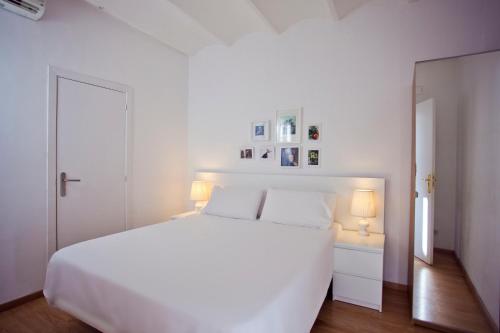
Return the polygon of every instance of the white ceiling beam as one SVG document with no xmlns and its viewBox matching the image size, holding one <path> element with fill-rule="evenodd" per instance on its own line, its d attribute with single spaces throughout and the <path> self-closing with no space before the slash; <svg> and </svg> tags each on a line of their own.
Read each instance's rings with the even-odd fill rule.
<svg viewBox="0 0 500 333">
<path fill-rule="evenodd" d="M 258 15 L 262 20 L 274 33 L 278 33 L 278 31 L 277 27 L 272 24 L 272 23 L 266 15 L 257 7 L 253 1 L 254 0 L 245 0 L 247 3 L 247 5 L 255 11 L 256 15 Z"/>
<path fill-rule="evenodd" d="M 223 43 L 229 46 L 246 34 L 260 32 L 282 33 L 291 26 L 303 20 L 320 18 L 338 20 L 342 19 L 371 0 L 143 0 L 139 2 L 135 0 L 85 0 L 89 3 L 140 31 L 188 55 L 192 55 L 206 46 Z"/>
<path fill-rule="evenodd" d="M 335 21 L 339 20 L 339 15 L 338 15 L 334 0 L 323 0 L 325 1 L 327 6 L 329 7 L 331 16 L 333 17 L 331 18 Z"/>
<path fill-rule="evenodd" d="M 245 34 L 257 32 L 271 32 L 274 30 L 268 22 L 249 4 L 248 0 L 169 0 L 188 15 L 192 17 L 202 25 L 203 27 L 228 45 L 232 44 Z"/>
<path fill-rule="evenodd" d="M 145 0 L 138 2 L 135 0 L 85 0 L 89 3 L 119 20 L 169 46 L 187 55 L 193 55 L 199 50 L 209 45 L 222 43 L 197 22 L 166 0 Z"/>
<path fill-rule="evenodd" d="M 354 11 L 371 1 L 372 0 L 330 0 L 331 4 L 332 4 L 329 8 L 334 9 L 337 19 L 340 20 L 344 18 L 350 14 Z"/>
<path fill-rule="evenodd" d="M 277 31 L 281 33 L 288 29 L 291 26 L 306 19 L 324 18 L 329 19 L 331 18 L 329 0 L 250 0 L 255 6 Z"/>
</svg>

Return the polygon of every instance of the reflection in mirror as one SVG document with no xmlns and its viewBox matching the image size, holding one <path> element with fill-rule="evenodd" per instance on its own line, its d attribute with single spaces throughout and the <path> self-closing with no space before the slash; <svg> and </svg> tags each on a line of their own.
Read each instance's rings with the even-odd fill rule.
<svg viewBox="0 0 500 333">
<path fill-rule="evenodd" d="M 415 74 L 415 156 L 416 169 L 415 182 L 415 208 L 413 238 L 414 250 L 413 267 L 413 320 L 418 324 L 447 331 L 454 330 L 469 332 L 498 332 L 499 323 L 500 277 L 500 207 L 499 193 L 500 174 L 500 51 L 417 63 Z"/>
</svg>

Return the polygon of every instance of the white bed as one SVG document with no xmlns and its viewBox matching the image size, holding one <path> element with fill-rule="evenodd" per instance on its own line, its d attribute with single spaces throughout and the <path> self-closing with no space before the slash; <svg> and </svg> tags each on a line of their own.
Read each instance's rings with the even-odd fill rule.
<svg viewBox="0 0 500 333">
<path fill-rule="evenodd" d="M 206 333 L 217 332 L 309 332 L 324 300 L 332 277 L 335 229 L 323 230 L 282 225 L 267 222 L 231 219 L 205 215 L 197 215 L 109 236 L 77 244 L 63 249 L 54 254 L 49 263 L 44 293 L 49 303 L 75 316 L 103 332 L 202 332 Z"/>
</svg>

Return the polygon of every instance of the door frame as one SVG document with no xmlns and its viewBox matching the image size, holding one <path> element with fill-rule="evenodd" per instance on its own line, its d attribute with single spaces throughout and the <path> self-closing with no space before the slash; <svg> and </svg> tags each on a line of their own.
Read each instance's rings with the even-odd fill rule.
<svg viewBox="0 0 500 333">
<path fill-rule="evenodd" d="M 75 72 L 63 69 L 55 66 L 48 65 L 47 106 L 47 140 L 46 144 L 47 170 L 47 180 L 46 184 L 47 194 L 47 262 L 57 250 L 57 107 L 58 79 L 62 78 L 86 84 L 88 84 L 124 93 L 126 101 L 125 118 L 125 206 L 125 229 L 127 230 L 132 224 L 130 220 L 132 209 L 132 180 L 133 132 L 133 90 L 130 86 Z"/>
<path fill-rule="evenodd" d="M 409 234 L 408 257 L 408 274 L 407 278 L 408 288 L 408 294 L 410 303 L 413 309 L 414 260 L 414 230 L 415 214 L 416 182 L 416 66 L 416 62 L 413 67 L 413 75 L 411 91 L 411 98 L 412 102 L 411 111 L 411 157 L 410 162 L 410 192 L 409 198 L 410 202 L 409 211 Z"/>
</svg>

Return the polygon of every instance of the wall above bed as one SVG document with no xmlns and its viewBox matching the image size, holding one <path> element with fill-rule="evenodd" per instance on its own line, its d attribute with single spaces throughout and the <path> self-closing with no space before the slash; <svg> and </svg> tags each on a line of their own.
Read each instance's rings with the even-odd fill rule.
<svg viewBox="0 0 500 333">
<path fill-rule="evenodd" d="M 278 173 L 373 177 L 386 178 L 386 199 L 385 222 L 386 243 L 384 280 L 401 283 L 407 282 L 411 128 L 411 87 L 414 61 L 500 48 L 499 22 L 500 3 L 496 1 L 445 0 L 441 1 L 422 0 L 411 4 L 383 0 L 370 2 L 344 19 L 335 23 L 317 19 L 298 23 L 279 36 L 263 33 L 250 34 L 231 46 L 210 46 L 189 59 L 189 110 L 188 123 L 190 169 L 266 173 Z M 321 144 L 322 154 L 321 168 L 284 170 L 276 163 L 264 163 L 258 160 L 240 160 L 238 151 L 242 144 L 250 143 L 249 124 L 255 120 L 275 119 L 275 110 L 284 110 L 303 106 L 303 123 L 321 122 L 324 128 Z"/>
</svg>

